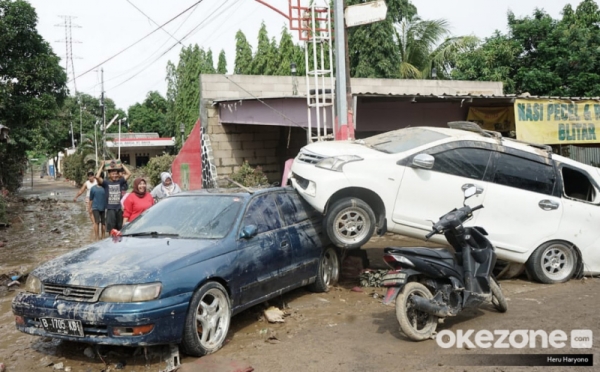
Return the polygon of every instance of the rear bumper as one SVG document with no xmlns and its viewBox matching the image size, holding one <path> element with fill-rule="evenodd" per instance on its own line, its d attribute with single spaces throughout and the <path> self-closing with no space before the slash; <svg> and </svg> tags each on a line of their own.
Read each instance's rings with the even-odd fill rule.
<svg viewBox="0 0 600 372">
<path fill-rule="evenodd" d="M 16 324 L 16 328 L 22 332 L 34 335 L 56 338 L 77 342 L 97 344 L 133 346 L 140 346 L 179 343 L 182 337 L 184 324 L 191 295 L 190 293 L 153 301 L 138 303 L 89 303 L 59 300 L 56 297 L 42 294 L 38 295 L 21 292 L 13 299 L 12 308 L 14 314 L 23 318 L 23 324 Z M 80 337 L 51 333 L 44 330 L 39 319 L 43 317 L 49 317 L 82 321 L 84 336 Z M 130 327 L 153 324 L 153 330 L 144 335 L 136 336 L 115 336 L 114 327 Z"/>
</svg>

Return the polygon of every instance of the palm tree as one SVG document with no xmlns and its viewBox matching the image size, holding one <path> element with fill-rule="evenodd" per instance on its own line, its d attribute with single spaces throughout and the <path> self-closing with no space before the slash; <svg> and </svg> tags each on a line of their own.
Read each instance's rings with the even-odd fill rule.
<svg viewBox="0 0 600 372">
<path fill-rule="evenodd" d="M 476 45 L 480 41 L 474 36 L 464 36 L 456 37 L 450 36 L 449 24 L 445 19 L 433 20 L 424 20 L 416 15 L 409 18 L 404 18 L 401 22 L 396 24 L 396 37 L 400 50 L 401 63 L 399 67 L 400 77 L 406 79 L 421 79 L 431 77 L 434 67 L 438 78 L 449 78 L 453 63 L 458 54 Z"/>
</svg>

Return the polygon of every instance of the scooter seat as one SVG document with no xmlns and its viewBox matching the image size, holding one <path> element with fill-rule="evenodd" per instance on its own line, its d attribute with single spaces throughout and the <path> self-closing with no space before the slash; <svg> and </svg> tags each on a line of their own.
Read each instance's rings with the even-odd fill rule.
<svg viewBox="0 0 600 372">
<path fill-rule="evenodd" d="M 423 256 L 440 259 L 445 259 L 454 260 L 455 258 L 454 254 L 445 248 L 438 248 L 416 247 L 392 247 L 384 249 L 385 253 L 393 253 L 416 256 Z"/>
</svg>

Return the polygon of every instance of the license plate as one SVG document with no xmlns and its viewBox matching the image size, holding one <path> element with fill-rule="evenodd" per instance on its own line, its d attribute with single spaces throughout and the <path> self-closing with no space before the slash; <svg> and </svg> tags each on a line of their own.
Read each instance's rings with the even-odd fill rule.
<svg viewBox="0 0 600 372">
<path fill-rule="evenodd" d="M 41 318 L 40 320 L 43 327 L 45 331 L 52 333 L 79 337 L 83 337 L 84 335 L 83 329 L 81 321 L 75 320 L 64 319 L 56 318 Z"/>
</svg>

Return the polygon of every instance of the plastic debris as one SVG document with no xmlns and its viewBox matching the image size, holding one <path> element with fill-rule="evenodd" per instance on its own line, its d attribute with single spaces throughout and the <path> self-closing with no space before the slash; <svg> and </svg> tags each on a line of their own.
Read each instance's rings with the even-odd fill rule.
<svg viewBox="0 0 600 372">
<path fill-rule="evenodd" d="M 89 358 L 93 359 L 95 358 L 95 354 L 94 350 L 90 347 L 86 347 L 84 351 L 84 355 Z"/>
<path fill-rule="evenodd" d="M 283 316 L 284 318 L 285 313 L 277 307 L 272 306 L 270 307 L 264 311 L 265 318 L 266 318 L 268 322 L 273 323 L 283 323 L 284 321 Z"/>
<path fill-rule="evenodd" d="M 6 287 L 19 286 L 20 284 L 20 282 L 18 280 L 14 280 L 12 281 L 6 285 L 8 286 Z"/>
<path fill-rule="evenodd" d="M 360 285 L 363 287 L 382 287 L 383 283 L 383 277 L 387 274 L 389 270 L 364 270 L 360 275 Z"/>
<path fill-rule="evenodd" d="M 4 363 L 0 363 L 0 372 L 5 372 L 6 368 Z"/>
<path fill-rule="evenodd" d="M 53 367 L 54 370 L 62 370 L 64 369 L 64 365 L 61 361 L 60 363 L 54 364 Z"/>
</svg>

